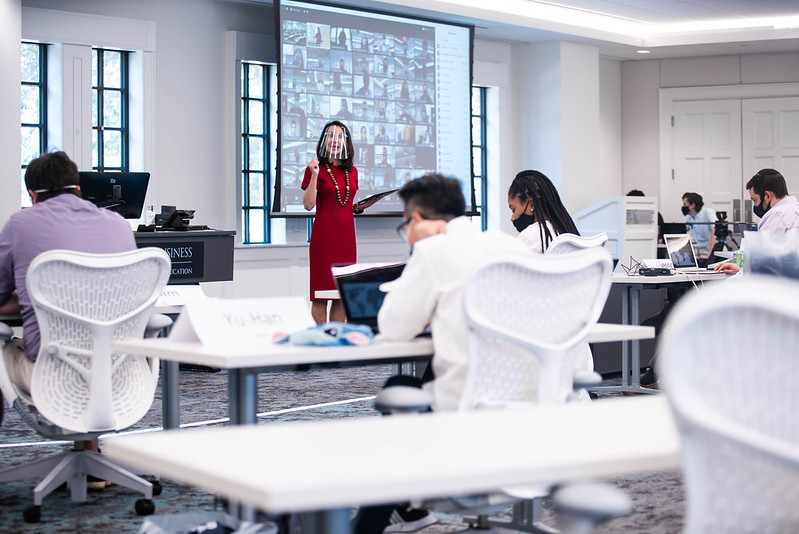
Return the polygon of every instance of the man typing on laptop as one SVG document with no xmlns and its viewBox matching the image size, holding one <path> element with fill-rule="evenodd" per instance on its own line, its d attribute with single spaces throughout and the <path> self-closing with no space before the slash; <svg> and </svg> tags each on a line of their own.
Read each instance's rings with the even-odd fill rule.
<svg viewBox="0 0 799 534">
<path fill-rule="evenodd" d="M 434 347 L 432 366 L 433 376 L 422 386 L 433 393 L 435 410 L 456 410 L 465 386 L 468 361 L 467 330 L 463 307 L 463 288 L 472 269 L 483 259 L 499 252 L 516 252 L 527 255 L 532 254 L 518 239 L 498 232 L 480 232 L 465 215 L 465 203 L 459 180 L 432 173 L 406 183 L 398 193 L 404 204 L 404 215 L 397 232 L 412 246 L 412 253 L 398 279 L 382 285 L 387 292 L 377 317 L 381 338 L 398 341 L 411 340 L 430 324 Z M 435 519 L 424 510 L 412 509 L 405 505 L 362 508 L 354 527 L 355 534 L 371 534 L 384 532 L 410 532 L 434 523 Z M 386 385 L 411 384 L 412 377 L 392 377 Z"/>
<path fill-rule="evenodd" d="M 799 203 L 796 196 L 789 196 L 785 179 L 779 172 L 773 169 L 762 169 L 750 179 L 746 186 L 753 204 L 753 212 L 761 219 L 758 225 L 758 231 L 778 233 L 785 232 L 795 228 L 799 221 Z M 733 263 L 723 263 L 716 266 L 715 271 L 730 274 L 735 274 L 741 269 Z"/>
</svg>

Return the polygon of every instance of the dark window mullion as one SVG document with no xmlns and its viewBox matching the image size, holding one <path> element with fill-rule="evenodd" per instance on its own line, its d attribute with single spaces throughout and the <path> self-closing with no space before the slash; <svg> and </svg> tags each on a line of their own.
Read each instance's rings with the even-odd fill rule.
<svg viewBox="0 0 799 534">
<path fill-rule="evenodd" d="M 268 208 L 271 204 L 271 174 L 269 170 L 273 161 L 269 143 L 270 139 L 271 123 L 268 86 L 269 67 L 264 65 L 261 69 L 261 78 L 260 82 L 263 88 L 263 97 L 252 97 L 249 88 L 251 64 L 243 61 L 242 66 L 242 88 L 241 97 L 242 113 L 241 137 L 242 147 L 242 161 L 241 178 L 242 188 L 241 205 L 243 220 L 243 244 L 266 243 L 271 242 L 271 227 Z M 263 132 L 259 134 L 250 133 L 250 102 L 261 102 Z M 262 158 L 262 168 L 256 169 L 250 167 L 251 158 L 250 149 L 250 142 L 255 139 L 259 139 L 263 151 Z M 263 230 L 263 236 L 251 236 L 251 223 L 254 217 L 260 217 Z M 255 174 L 259 175 L 259 185 L 264 198 L 254 199 L 249 195 L 253 189 Z"/>
<path fill-rule="evenodd" d="M 472 119 L 478 119 L 480 126 L 480 142 L 472 145 L 472 149 L 478 149 L 481 153 L 479 168 L 473 168 L 473 176 L 477 177 L 479 173 L 481 198 L 480 205 L 474 207 L 479 211 L 481 220 L 481 226 L 484 231 L 487 227 L 487 215 L 486 211 L 487 187 L 487 149 L 486 144 L 487 124 L 486 101 L 486 87 L 474 87 L 472 88 L 480 93 L 478 98 L 480 110 L 472 110 Z"/>
</svg>

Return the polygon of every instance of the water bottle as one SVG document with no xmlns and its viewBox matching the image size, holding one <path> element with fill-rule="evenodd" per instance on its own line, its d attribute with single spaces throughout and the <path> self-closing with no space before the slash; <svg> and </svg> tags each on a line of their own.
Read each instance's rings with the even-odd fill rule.
<svg viewBox="0 0 799 534">
<path fill-rule="evenodd" d="M 146 207 L 145 218 L 145 225 L 148 226 L 154 225 L 155 221 L 155 219 L 154 206 L 150 205 Z"/>
</svg>

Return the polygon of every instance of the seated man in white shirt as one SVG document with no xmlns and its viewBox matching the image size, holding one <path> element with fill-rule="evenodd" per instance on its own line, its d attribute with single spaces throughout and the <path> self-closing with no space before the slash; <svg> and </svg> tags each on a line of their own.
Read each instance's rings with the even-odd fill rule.
<svg viewBox="0 0 799 534">
<path fill-rule="evenodd" d="M 780 172 L 773 169 L 762 169 L 750 179 L 746 186 L 753 204 L 753 212 L 761 219 L 758 225 L 758 231 L 781 233 L 791 230 L 799 223 L 799 203 L 796 196 L 789 195 L 785 179 Z M 741 269 L 732 263 L 723 263 L 716 266 L 715 271 L 735 274 Z"/>
<path fill-rule="evenodd" d="M 411 340 L 430 325 L 434 347 L 432 366 L 433 376 L 425 375 L 423 387 L 433 393 L 435 410 L 456 410 L 465 385 L 468 361 L 467 330 L 463 306 L 463 289 L 471 271 L 481 260 L 500 252 L 516 252 L 527 255 L 532 254 L 522 242 L 506 234 L 495 232 L 481 232 L 465 214 L 465 203 L 459 180 L 432 173 L 406 183 L 398 193 L 404 204 L 403 220 L 397 231 L 411 244 L 412 252 L 400 277 L 384 285 L 388 292 L 378 313 L 378 325 L 381 338 L 391 340 Z M 363 507 L 352 531 L 356 534 L 374 534 L 382 531 L 389 532 L 412 532 L 437 521 L 424 510 L 411 509 L 407 505 Z M 407 384 L 413 377 L 392 377 L 386 385 Z"/>
<path fill-rule="evenodd" d="M 410 340 L 423 331 L 429 323 L 432 330 L 434 347 L 432 366 L 435 379 L 424 386 L 434 394 L 436 410 L 457 410 L 465 383 L 468 359 L 467 330 L 463 307 L 463 288 L 472 269 L 482 260 L 500 252 L 516 252 L 527 255 L 531 254 L 523 243 L 507 234 L 496 232 L 482 232 L 465 215 L 465 203 L 459 181 L 436 174 L 429 174 L 405 184 L 398 193 L 405 205 L 403 222 L 398 231 L 405 236 L 412 247 L 412 253 L 400 277 L 384 286 L 388 291 L 378 316 L 378 324 L 381 337 L 391 340 Z"/>
</svg>

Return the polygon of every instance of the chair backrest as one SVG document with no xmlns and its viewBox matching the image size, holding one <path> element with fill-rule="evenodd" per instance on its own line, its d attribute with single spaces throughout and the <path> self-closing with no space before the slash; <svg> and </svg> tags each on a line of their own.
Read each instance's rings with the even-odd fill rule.
<svg viewBox="0 0 799 534">
<path fill-rule="evenodd" d="M 666 323 L 660 348 L 658 368 L 661 387 L 667 395 L 679 428 L 682 444 L 684 477 L 688 504 L 685 526 L 686 533 L 713 532 L 799 532 L 799 414 L 799 391 L 794 382 L 799 373 L 799 283 L 765 276 L 754 275 L 732 283 L 715 283 L 680 300 Z"/>
<path fill-rule="evenodd" d="M 469 363 L 466 385 L 460 408 L 520 403 L 541 403 L 548 404 L 564 402 L 571 391 L 577 346 L 584 343 L 589 330 L 598 320 L 610 289 L 612 261 L 605 248 L 595 248 L 567 255 L 518 255 L 493 258 L 477 266 L 464 290 L 465 313 L 468 327 Z"/>
<path fill-rule="evenodd" d="M 607 234 L 603 232 L 592 236 L 579 236 L 574 234 L 566 233 L 557 235 L 551 242 L 546 251 L 547 254 L 563 254 L 596 247 L 603 247 L 606 245 L 608 238 Z"/>
<path fill-rule="evenodd" d="M 157 381 L 157 362 L 143 357 L 111 352 L 112 340 L 143 337 L 148 318 L 170 275 L 170 259 L 162 249 L 146 248 L 117 254 L 92 254 L 61 250 L 46 251 L 35 258 L 28 270 L 27 285 L 41 333 L 41 347 L 32 377 L 31 394 L 38 411 L 56 426 L 76 432 L 121 430 L 137 422 L 151 406 Z"/>
</svg>

